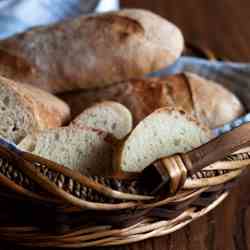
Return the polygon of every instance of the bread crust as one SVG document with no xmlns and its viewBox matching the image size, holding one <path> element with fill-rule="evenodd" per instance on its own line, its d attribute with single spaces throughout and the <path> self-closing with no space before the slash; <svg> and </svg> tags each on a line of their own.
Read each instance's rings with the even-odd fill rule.
<svg viewBox="0 0 250 250">
<path fill-rule="evenodd" d="M 68 105 L 64 102 L 58 98 L 46 92 L 34 87 L 24 84 L 20 84 L 1 76 L 0 77 L 0 83 L 12 89 L 14 94 L 17 95 L 20 101 L 33 115 L 34 130 L 40 130 L 46 128 L 50 128 L 57 127 L 61 126 L 69 121 L 70 117 L 70 109 Z"/>
<path fill-rule="evenodd" d="M 182 109 L 187 113 L 190 114 L 200 121 L 212 128 L 220 126 L 244 114 L 245 110 L 238 98 L 232 93 L 220 85 L 202 78 L 193 74 L 187 73 L 159 78 L 150 78 L 132 79 L 128 81 L 117 83 L 102 89 L 89 90 L 77 92 L 66 93 L 59 96 L 68 103 L 72 110 L 74 116 L 81 112 L 82 110 L 96 102 L 107 100 L 111 100 L 122 103 L 131 111 L 134 121 L 134 125 L 158 108 L 165 107 L 174 107 Z"/>
<path fill-rule="evenodd" d="M 116 12 L 111 12 L 89 16 L 84 16 L 47 27 L 35 28 L 31 30 L 2 41 L 0 41 L 0 74 L 9 78 L 30 84 L 44 89 L 50 92 L 56 93 L 79 89 L 86 89 L 106 86 L 116 82 L 134 77 L 138 77 L 143 76 L 147 73 L 158 70 L 174 62 L 180 55 L 183 49 L 183 37 L 179 29 L 171 23 L 157 15 L 149 11 L 137 9 L 127 9 Z"/>
<path fill-rule="evenodd" d="M 98 102 L 109 100 L 121 103 L 128 108 L 131 112 L 133 116 L 133 121 L 134 125 L 158 108 L 166 105 L 166 104 L 171 104 L 171 100 L 169 98 L 167 94 L 167 90 L 165 86 L 164 82 L 158 79 L 151 78 L 149 79 L 131 79 L 130 81 L 126 81 L 114 84 L 110 86 L 101 89 L 85 90 L 87 91 L 67 92 L 58 96 L 71 106 L 72 113 L 72 117 L 75 117 L 81 113 L 85 109 L 89 107 Z"/>
<path fill-rule="evenodd" d="M 232 93 L 221 85 L 220 85 L 215 82 L 207 80 L 195 74 L 189 73 L 184 73 L 191 90 L 193 103 L 193 109 L 194 113 L 199 120 L 206 124 L 211 128 L 219 127 L 230 121 L 231 121 L 244 114 L 245 110 L 239 99 Z"/>
</svg>

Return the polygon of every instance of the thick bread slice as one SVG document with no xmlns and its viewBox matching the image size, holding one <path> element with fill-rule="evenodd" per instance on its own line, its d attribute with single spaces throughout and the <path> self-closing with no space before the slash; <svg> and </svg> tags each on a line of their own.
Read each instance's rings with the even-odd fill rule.
<svg viewBox="0 0 250 250">
<path fill-rule="evenodd" d="M 31 152 L 38 155 L 61 164 L 74 170 L 80 171 L 83 175 L 109 175 L 112 171 L 112 154 L 113 152 L 111 143 L 106 132 L 89 128 L 85 128 L 61 127 L 62 128 L 49 129 L 27 136 L 18 146 L 20 149 Z"/>
<path fill-rule="evenodd" d="M 183 49 L 183 37 L 180 31 L 176 26 L 159 16 L 147 10 L 135 9 L 126 9 L 116 12 L 109 12 L 87 16 L 82 16 L 46 27 L 34 28 L 24 33 L 16 35 L 5 40 L 0 41 L 0 74 L 15 80 L 27 83 L 44 89 L 50 92 L 56 93 L 80 89 L 87 89 L 97 87 L 103 87 L 119 81 L 135 77 L 143 76 L 147 73 L 158 70 L 174 62 L 180 55 Z"/>
<path fill-rule="evenodd" d="M 95 102 L 103 100 L 111 100 L 119 102 L 125 105 L 132 112 L 134 123 L 136 124 L 156 109 L 164 106 L 181 108 L 187 113 L 193 115 L 201 122 L 212 128 L 220 126 L 242 115 L 245 111 L 243 106 L 237 97 L 232 93 L 221 85 L 190 73 L 176 75 L 158 78 L 131 79 L 130 81 L 114 84 L 105 88 L 78 92 L 66 93 L 60 96 L 63 99 L 69 104 L 75 115 L 79 113 L 85 108 Z"/>
<path fill-rule="evenodd" d="M 166 108 L 162 108 L 157 110 L 140 122 L 128 137 L 117 150 L 114 159 L 114 168 L 117 168 L 127 172 L 139 172 L 152 163 L 161 158 L 169 156 L 176 153 L 186 152 L 207 142 L 212 136 L 210 131 L 195 121 L 192 117 L 185 114 L 185 112 L 173 109 Z"/>
<path fill-rule="evenodd" d="M 79 126 L 85 126 L 103 130 L 113 135 L 115 138 L 120 139 L 124 138 L 132 129 L 132 116 L 130 111 L 126 107 L 121 104 L 117 102 L 108 101 L 104 101 L 96 104 L 83 111 L 78 117 L 72 121 L 71 125 L 76 127 Z"/>
<path fill-rule="evenodd" d="M 0 76 L 0 136 L 15 143 L 17 143 L 28 134 L 41 129 L 61 126 L 70 119 L 70 110 L 68 105 L 58 98 L 46 92 L 34 87 L 24 84 L 20 84 Z"/>
</svg>

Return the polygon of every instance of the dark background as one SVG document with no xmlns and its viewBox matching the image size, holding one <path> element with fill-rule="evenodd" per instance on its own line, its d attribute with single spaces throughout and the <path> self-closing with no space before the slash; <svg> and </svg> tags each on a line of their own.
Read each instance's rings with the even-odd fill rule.
<svg viewBox="0 0 250 250">
<path fill-rule="evenodd" d="M 196 43 L 207 47 L 214 51 L 218 55 L 236 61 L 250 61 L 250 0 L 140 0 L 121 0 L 121 6 L 124 7 L 143 8 L 151 10 L 175 23 L 183 31 L 185 39 L 190 42 Z"/>
</svg>

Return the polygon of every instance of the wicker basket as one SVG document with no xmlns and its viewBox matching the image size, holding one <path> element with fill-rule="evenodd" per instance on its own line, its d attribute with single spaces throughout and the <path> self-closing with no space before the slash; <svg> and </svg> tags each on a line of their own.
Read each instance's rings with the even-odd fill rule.
<svg viewBox="0 0 250 250">
<path fill-rule="evenodd" d="M 170 167 L 167 174 L 170 178 L 170 184 L 165 185 L 164 181 L 165 173 L 161 172 L 161 178 L 163 185 L 153 187 L 156 192 L 152 193 L 145 184 L 146 171 L 139 176 L 114 178 L 94 177 L 86 177 L 55 163 L 34 155 L 17 150 L 13 145 L 0 143 L 0 241 L 10 241 L 20 245 L 36 247 L 60 247 L 69 248 L 99 246 L 122 245 L 168 234 L 180 229 L 194 220 L 206 214 L 213 209 L 227 197 L 231 189 L 237 182 L 238 177 L 242 174 L 250 163 L 250 154 L 246 146 L 250 143 L 250 132 L 247 138 L 243 136 L 250 131 L 250 125 L 245 124 L 234 134 L 227 134 L 224 139 L 212 142 L 210 149 L 221 152 L 211 155 L 209 150 L 196 152 L 201 159 L 213 164 L 205 164 L 190 171 L 191 168 L 187 160 L 179 172 Z M 213 157 L 215 162 L 210 162 Z M 212 156 L 206 158 L 207 154 Z M 239 140 L 235 140 L 235 135 Z"/>
</svg>

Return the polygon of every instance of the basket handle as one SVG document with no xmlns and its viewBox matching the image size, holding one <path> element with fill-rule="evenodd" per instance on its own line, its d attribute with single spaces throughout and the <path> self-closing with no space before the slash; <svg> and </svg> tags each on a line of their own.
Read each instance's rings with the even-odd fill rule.
<svg viewBox="0 0 250 250">
<path fill-rule="evenodd" d="M 154 188 L 152 192 L 153 193 L 159 192 L 157 191 L 167 184 L 171 185 L 169 188 L 171 193 L 175 193 L 181 188 L 185 181 L 187 176 L 189 176 L 199 171 L 205 167 L 211 164 L 224 158 L 228 155 L 242 148 L 246 147 L 250 145 L 250 123 L 246 123 L 235 129 L 231 131 L 222 135 L 195 149 L 186 153 L 178 154 L 173 155 L 162 159 L 155 164 L 149 167 L 147 167 L 141 177 L 145 180 L 148 176 L 152 176 L 156 177 L 154 181 L 151 180 L 151 184 Z"/>
<path fill-rule="evenodd" d="M 193 174 L 205 167 L 211 164 L 224 158 L 228 155 L 242 148 L 246 147 L 250 145 L 250 123 L 246 123 L 235 129 L 231 131 L 222 135 L 199 147 L 193 150 L 186 153 L 180 155 L 183 161 L 183 162 L 187 169 L 189 174 Z"/>
</svg>

